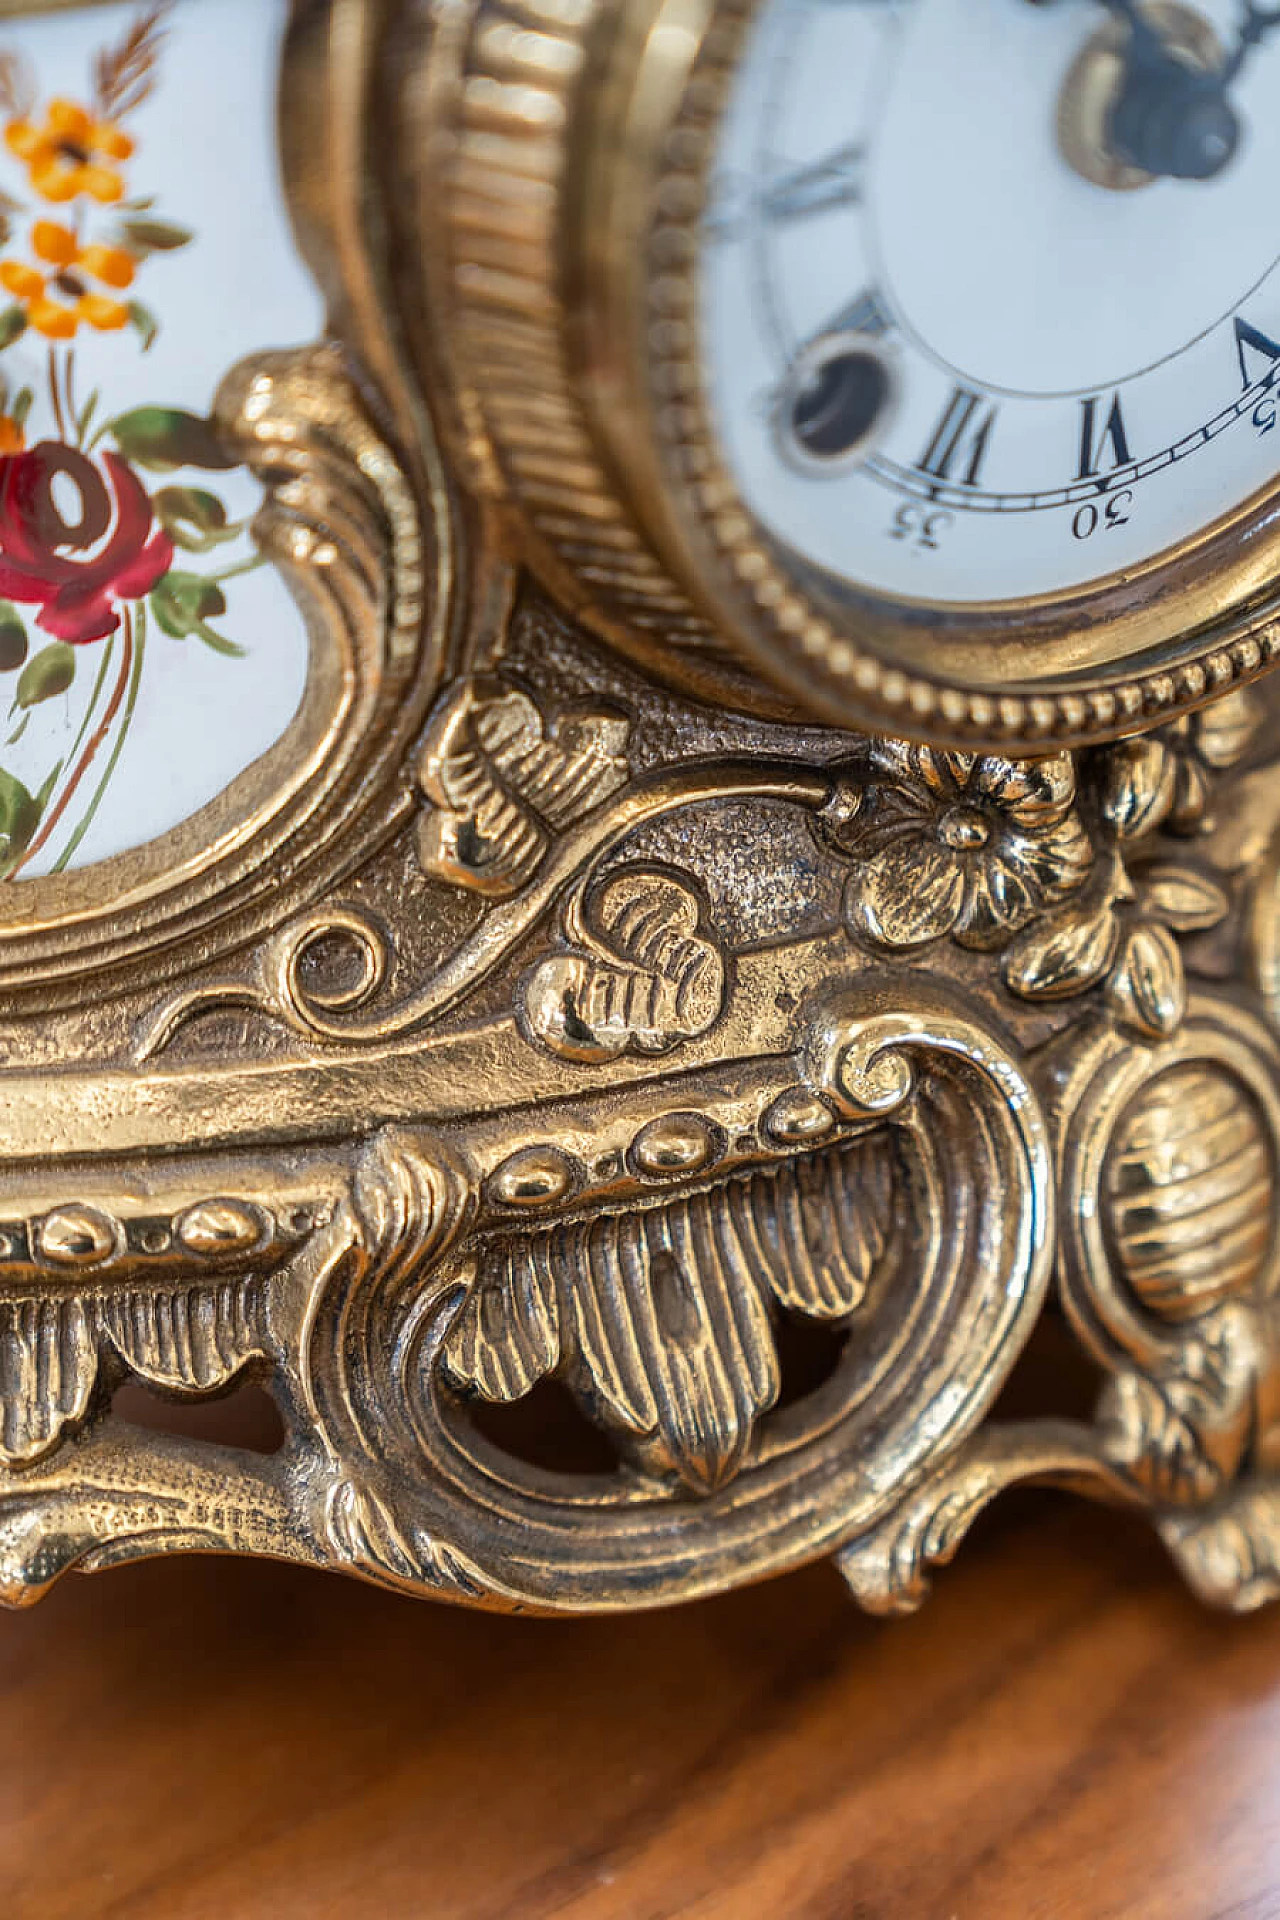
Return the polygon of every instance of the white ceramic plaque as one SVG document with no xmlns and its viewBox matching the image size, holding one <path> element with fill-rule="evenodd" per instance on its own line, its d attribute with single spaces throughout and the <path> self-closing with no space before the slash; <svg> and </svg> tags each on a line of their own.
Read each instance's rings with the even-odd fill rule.
<svg viewBox="0 0 1280 1920">
<path fill-rule="evenodd" d="M 210 802 L 282 735 L 299 706 L 308 667 L 304 622 L 277 572 L 257 553 L 249 525 L 262 491 L 244 471 L 229 467 L 206 422 L 221 377 L 246 354 L 313 341 L 324 330 L 321 302 L 295 248 L 279 178 L 274 109 L 287 0 L 170 0 L 170 4 L 94 6 L 0 20 L 0 522 L 0 879 L 26 878 L 82 866 L 156 839 Z"/>
</svg>

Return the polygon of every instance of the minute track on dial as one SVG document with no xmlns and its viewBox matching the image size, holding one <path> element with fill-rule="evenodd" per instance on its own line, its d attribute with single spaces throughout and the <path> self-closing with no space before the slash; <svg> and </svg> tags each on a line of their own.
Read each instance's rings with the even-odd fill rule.
<svg viewBox="0 0 1280 1920">
<path fill-rule="evenodd" d="M 1280 387 L 1280 352 L 1279 348 L 1266 374 L 1246 388 L 1237 401 L 1175 442 L 1149 456 L 1120 464 L 1104 474 L 1083 477 L 1059 488 L 1000 491 L 954 483 L 889 458 L 883 453 L 872 455 L 860 469 L 864 474 L 899 493 L 967 512 L 1025 513 L 1051 510 L 1088 501 L 1138 483 L 1188 458 L 1238 421 L 1246 417 Z M 1254 352 L 1265 351 L 1260 331 L 1249 326 L 1245 342 Z"/>
</svg>

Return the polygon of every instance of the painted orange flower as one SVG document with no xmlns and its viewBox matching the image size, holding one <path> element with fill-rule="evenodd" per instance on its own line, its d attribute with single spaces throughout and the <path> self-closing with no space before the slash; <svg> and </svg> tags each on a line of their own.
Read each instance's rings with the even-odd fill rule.
<svg viewBox="0 0 1280 1920">
<path fill-rule="evenodd" d="M 0 283 L 26 311 L 29 325 L 50 340 L 72 340 L 83 323 L 99 331 L 118 331 L 129 322 L 129 306 L 90 284 L 95 281 L 117 293 L 132 285 L 136 269 L 133 257 L 126 250 L 99 244 L 81 245 L 73 231 L 53 221 L 38 221 L 32 231 L 32 248 L 45 270 L 21 261 L 0 261 Z"/>
<path fill-rule="evenodd" d="M 118 164 L 128 160 L 134 151 L 133 139 L 109 119 L 95 119 L 86 109 L 69 100 L 55 99 L 48 104 L 43 127 L 25 118 L 11 121 L 5 129 L 5 142 L 12 153 L 27 165 L 32 189 L 48 202 L 65 203 L 85 194 L 105 205 L 120 200 L 125 188 Z"/>
</svg>

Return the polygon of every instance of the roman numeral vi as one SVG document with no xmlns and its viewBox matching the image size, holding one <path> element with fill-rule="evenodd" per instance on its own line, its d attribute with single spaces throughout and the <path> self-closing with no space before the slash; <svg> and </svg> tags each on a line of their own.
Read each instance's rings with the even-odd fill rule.
<svg viewBox="0 0 1280 1920">
<path fill-rule="evenodd" d="M 1102 471 L 1103 460 L 1109 454 L 1108 466 L 1111 471 L 1131 464 L 1132 459 L 1119 394 L 1112 397 L 1109 411 L 1100 426 L 1099 419 L 1102 402 L 1097 395 L 1081 401 L 1081 423 L 1078 478 L 1082 480 L 1098 478 Z"/>
</svg>

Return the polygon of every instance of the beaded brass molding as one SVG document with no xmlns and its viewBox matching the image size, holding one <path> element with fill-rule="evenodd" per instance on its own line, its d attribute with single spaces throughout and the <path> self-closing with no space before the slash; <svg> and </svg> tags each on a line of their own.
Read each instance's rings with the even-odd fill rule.
<svg viewBox="0 0 1280 1920">
<path fill-rule="evenodd" d="M 0 1598 L 26 1605 L 62 1574 L 180 1550 L 262 1553 L 468 1604 L 552 1612 L 662 1605 L 833 1556 L 864 1606 L 909 1608 L 987 1502 L 1016 1482 L 1049 1482 L 1145 1514 L 1206 1600 L 1242 1608 L 1280 1594 L 1280 714 L 1270 682 L 1112 743 L 1030 760 L 851 732 L 698 701 L 614 649 L 520 566 L 452 411 L 445 345 L 412 263 L 430 261 L 437 127 L 425 8 L 309 0 L 295 8 L 282 95 L 285 166 L 300 234 L 331 303 L 332 341 L 258 359 L 227 381 L 215 423 L 265 481 L 260 535 L 313 620 L 314 682 L 296 732 L 234 792 L 237 823 L 176 862 L 168 842 L 146 851 L 135 896 L 101 868 L 14 928 L 3 953 L 0 1239 Z M 266 1455 L 132 1426 L 115 1397 L 126 1380 L 190 1402 L 257 1381 L 276 1398 L 287 1438 Z M 1063 1329 L 1098 1382 L 1094 1417 L 1001 1416 L 1000 1394 L 1041 1328 Z"/>
</svg>

